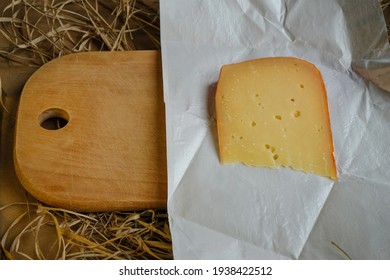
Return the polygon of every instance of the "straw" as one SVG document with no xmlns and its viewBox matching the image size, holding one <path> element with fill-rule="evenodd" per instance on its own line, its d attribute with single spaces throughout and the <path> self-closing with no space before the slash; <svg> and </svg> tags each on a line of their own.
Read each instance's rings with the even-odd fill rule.
<svg viewBox="0 0 390 280">
<path fill-rule="evenodd" d="M 8 48 L 0 49 L 0 56 L 11 63 L 19 63 L 30 66 L 40 66 L 55 58 L 71 53 L 77 52 L 105 50 L 111 51 L 135 50 L 146 46 L 151 49 L 159 49 L 159 13 L 142 1 L 130 0 L 47 0 L 13 0 L 10 4 L 5 7 L 0 18 L 0 33 L 9 44 Z M 142 37 L 143 42 L 139 42 L 136 37 Z"/>
<path fill-rule="evenodd" d="M 84 214 L 47 206 L 40 203 L 15 203 L 0 208 L 0 212 L 15 206 L 25 206 L 26 211 L 20 214 L 10 225 L 1 239 L 1 248 L 8 259 L 20 258 L 27 259 L 135 259 L 172 259 L 172 251 L 171 240 L 166 211 L 147 210 L 140 212 L 113 212 L 91 213 Z M 50 235 L 53 239 L 51 246 L 47 246 L 47 239 L 40 233 L 46 231 L 51 230 Z M 32 237 L 33 241 L 29 247 L 33 247 L 32 252 L 27 252 L 25 242 L 27 236 Z M 9 240 L 14 231 L 17 232 L 16 237 Z M 18 229 L 22 224 L 22 230 Z"/>
</svg>

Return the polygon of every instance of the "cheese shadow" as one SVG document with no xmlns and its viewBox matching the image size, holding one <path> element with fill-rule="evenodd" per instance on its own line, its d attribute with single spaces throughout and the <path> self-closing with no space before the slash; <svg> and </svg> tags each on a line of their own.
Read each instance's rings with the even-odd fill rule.
<svg viewBox="0 0 390 280">
<path fill-rule="evenodd" d="M 218 137 L 216 109 L 216 98 L 217 82 L 213 82 L 215 83 L 210 84 L 208 88 L 207 99 L 207 103 L 208 115 L 210 122 L 210 126 L 209 124 L 211 134 L 213 139 L 214 148 L 216 153 L 219 159 L 219 148 Z"/>
</svg>

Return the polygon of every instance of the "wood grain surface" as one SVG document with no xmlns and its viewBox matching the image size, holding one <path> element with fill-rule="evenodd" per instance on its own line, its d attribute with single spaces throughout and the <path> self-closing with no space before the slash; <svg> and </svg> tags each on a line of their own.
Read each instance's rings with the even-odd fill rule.
<svg viewBox="0 0 390 280">
<path fill-rule="evenodd" d="M 42 67 L 29 79 L 24 88 L 20 100 L 17 117 L 14 150 L 14 162 L 18 177 L 25 189 L 42 202 L 55 206 L 77 211 L 103 211 L 147 209 L 166 209 L 167 189 L 165 124 L 165 115 L 162 88 L 161 57 L 159 51 L 128 51 L 126 52 L 93 52 L 68 55 L 50 62 Z"/>
</svg>

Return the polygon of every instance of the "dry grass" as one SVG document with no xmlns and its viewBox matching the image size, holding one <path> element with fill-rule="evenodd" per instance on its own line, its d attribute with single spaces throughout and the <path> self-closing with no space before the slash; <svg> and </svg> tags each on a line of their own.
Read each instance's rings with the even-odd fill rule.
<svg viewBox="0 0 390 280">
<path fill-rule="evenodd" d="M 390 0 L 380 0 L 380 3 L 385 17 L 386 23 L 388 34 L 389 42 L 390 40 Z"/>
<path fill-rule="evenodd" d="M 0 32 L 3 38 L 8 41 L 9 47 L 0 50 L 0 56 L 11 62 L 20 63 L 31 66 L 39 66 L 53 59 L 70 53 L 88 51 L 112 51 L 133 50 L 146 47 L 158 49 L 160 45 L 159 36 L 159 13 L 141 1 L 131 0 L 14 0 L 4 9 L 0 19 Z"/>
<path fill-rule="evenodd" d="M 29 204 L 13 204 L 0 208 L 1 212 L 10 207 L 19 206 L 24 206 L 27 210 L 20 214 L 8 228 L 1 240 L 1 247 L 7 259 L 127 259 L 172 259 L 171 238 L 168 225 L 166 213 L 150 210 L 139 212 L 123 212 L 79 213 L 45 206 L 39 203 Z M 28 250 L 22 244 L 29 240 L 32 249 Z M 17 236 L 9 240 L 9 236 L 14 235 L 15 231 Z"/>
<path fill-rule="evenodd" d="M 382 10 L 386 10 L 390 5 L 390 1 L 388 0 L 380 0 L 380 5 L 381 3 Z"/>
</svg>

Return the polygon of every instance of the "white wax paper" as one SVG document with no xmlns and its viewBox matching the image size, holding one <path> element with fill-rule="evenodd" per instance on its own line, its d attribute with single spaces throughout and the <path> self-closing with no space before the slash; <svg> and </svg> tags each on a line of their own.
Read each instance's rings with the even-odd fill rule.
<svg viewBox="0 0 390 280">
<path fill-rule="evenodd" d="M 390 258 L 390 94 L 380 90 L 352 70 L 352 65 L 367 67 L 388 62 L 389 54 L 385 21 L 378 1 L 368 0 L 271 0 L 227 0 L 223 1 L 207 0 L 161 0 L 160 5 L 164 92 L 167 116 L 168 173 L 168 207 L 175 259 L 331 259 L 346 258 L 337 245 L 355 259 L 371 259 Z M 327 92 L 339 180 L 334 180 L 285 168 L 275 169 L 250 167 L 240 164 L 221 165 L 219 159 L 214 105 L 214 95 L 221 65 L 270 56 L 293 56 L 313 62 L 322 72 Z"/>
</svg>

